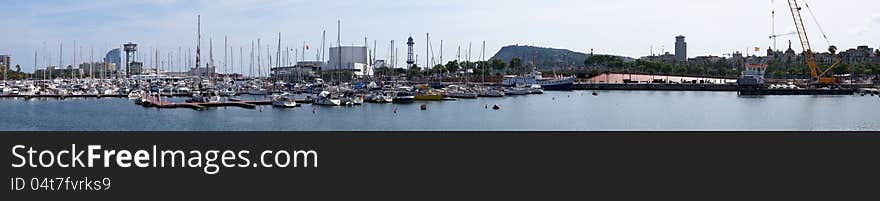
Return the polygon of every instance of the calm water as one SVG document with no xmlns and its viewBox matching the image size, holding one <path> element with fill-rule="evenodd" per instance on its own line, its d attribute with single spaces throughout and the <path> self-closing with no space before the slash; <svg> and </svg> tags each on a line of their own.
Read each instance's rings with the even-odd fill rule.
<svg viewBox="0 0 880 201">
<path fill-rule="evenodd" d="M 205 110 L 143 108 L 126 99 L 88 99 L 44 100 L 0 99 L 0 130 L 46 130 L 55 131 L 80 130 L 191 131 L 234 130 L 257 131 L 323 131 L 327 130 L 378 131 L 398 130 L 429 131 L 473 130 L 484 131 L 517 130 L 607 131 L 628 130 L 880 130 L 880 98 L 873 96 L 786 96 L 740 97 L 734 92 L 672 92 L 650 91 L 602 91 L 599 96 L 593 96 L 588 92 L 553 92 L 537 95 L 438 102 L 427 102 L 428 111 L 419 110 L 419 104 L 369 104 L 353 107 L 333 107 L 306 105 L 292 109 L 278 109 L 267 106 L 262 110 L 233 107 Z M 500 111 L 484 108 L 486 104 L 502 106 Z M 395 106 L 400 112 L 393 113 Z M 318 108 L 314 115 L 312 108 Z"/>
</svg>

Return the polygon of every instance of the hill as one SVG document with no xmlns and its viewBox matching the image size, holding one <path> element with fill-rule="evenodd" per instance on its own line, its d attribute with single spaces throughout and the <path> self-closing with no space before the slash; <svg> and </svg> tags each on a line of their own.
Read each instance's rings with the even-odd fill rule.
<svg viewBox="0 0 880 201">
<path fill-rule="evenodd" d="M 585 53 L 575 52 L 570 50 L 529 46 L 524 46 L 512 45 L 503 47 L 490 59 L 499 59 L 505 62 L 507 62 L 516 57 L 521 58 L 525 64 L 535 63 L 541 68 L 583 66 L 584 61 L 591 55 Z M 627 61 L 633 58 L 623 57 Z"/>
</svg>

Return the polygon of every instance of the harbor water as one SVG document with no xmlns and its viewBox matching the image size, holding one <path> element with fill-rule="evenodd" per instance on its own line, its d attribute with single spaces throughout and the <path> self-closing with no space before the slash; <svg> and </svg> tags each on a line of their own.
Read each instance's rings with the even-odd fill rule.
<svg viewBox="0 0 880 201">
<path fill-rule="evenodd" d="M 0 130 L 24 131 L 634 131 L 754 131 L 810 131 L 819 130 L 880 131 L 880 98 L 873 96 L 846 95 L 838 96 L 738 96 L 736 92 L 672 91 L 600 91 L 596 97 L 589 91 L 549 91 L 541 95 L 512 96 L 499 98 L 462 99 L 455 101 L 418 102 L 411 104 L 371 104 L 349 107 L 332 107 L 304 104 L 299 108 L 283 109 L 266 106 L 256 109 L 233 107 L 210 108 L 206 110 L 144 108 L 124 98 L 81 99 L 0 99 Z M 427 110 L 420 110 L 421 103 L 427 104 Z M 493 105 L 501 106 L 499 110 L 492 110 Z M 244 99 L 254 99 L 263 97 L 240 97 Z"/>
</svg>

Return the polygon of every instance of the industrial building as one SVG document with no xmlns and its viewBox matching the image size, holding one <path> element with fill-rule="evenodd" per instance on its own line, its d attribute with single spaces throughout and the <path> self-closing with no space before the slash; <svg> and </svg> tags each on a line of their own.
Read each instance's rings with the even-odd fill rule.
<svg viewBox="0 0 880 201">
<path fill-rule="evenodd" d="M 369 59 L 368 48 L 364 46 L 344 46 L 340 47 L 333 47 L 329 48 L 329 62 L 321 69 L 324 71 L 335 71 L 339 70 L 346 71 L 352 71 L 357 76 L 373 76 L 373 71 L 372 67 L 369 63 Z"/>
</svg>

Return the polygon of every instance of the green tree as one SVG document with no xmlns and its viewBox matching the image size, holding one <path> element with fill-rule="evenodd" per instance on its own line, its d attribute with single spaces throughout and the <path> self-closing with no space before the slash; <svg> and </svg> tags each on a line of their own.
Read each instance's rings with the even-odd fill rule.
<svg viewBox="0 0 880 201">
<path fill-rule="evenodd" d="M 436 64 L 431 70 L 436 74 L 442 74 L 446 72 L 448 72 L 447 71 L 444 66 L 445 65 L 440 64 Z"/>
<path fill-rule="evenodd" d="M 413 64 L 410 68 L 409 71 L 410 75 L 415 76 L 420 75 L 421 69 L 417 64 Z"/>
<path fill-rule="evenodd" d="M 19 64 L 16 64 L 16 71 L 17 73 L 21 73 L 21 68 Z"/>
<path fill-rule="evenodd" d="M 504 70 L 505 67 L 507 67 L 507 64 L 503 61 L 499 59 L 494 59 L 493 61 L 492 59 L 490 66 L 491 64 L 492 69 L 494 69 L 498 71 L 500 71 Z"/>
<path fill-rule="evenodd" d="M 445 65 L 446 71 L 447 69 L 449 73 L 455 74 L 459 71 L 460 67 L 459 62 L 456 60 L 452 61 L 450 61 Z"/>
<path fill-rule="evenodd" d="M 514 69 L 516 70 L 522 67 L 522 59 L 521 59 L 518 57 L 513 57 L 509 63 L 509 67 Z"/>
</svg>

